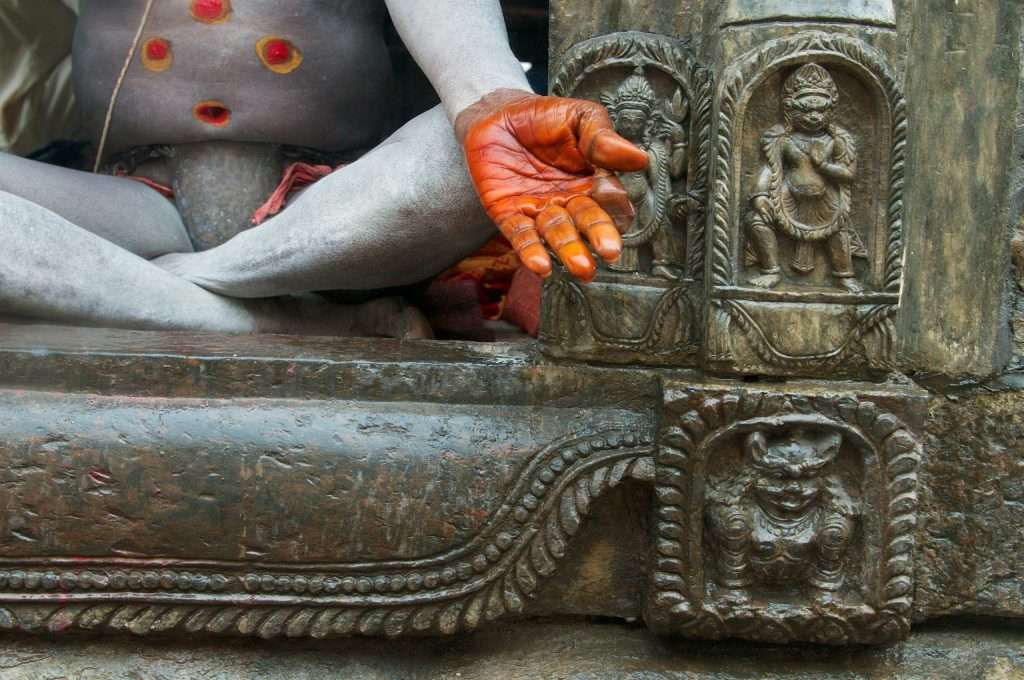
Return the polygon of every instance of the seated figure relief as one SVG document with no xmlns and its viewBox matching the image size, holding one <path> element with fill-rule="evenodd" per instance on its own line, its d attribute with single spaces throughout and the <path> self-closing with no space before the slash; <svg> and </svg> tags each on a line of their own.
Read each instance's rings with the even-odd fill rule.
<svg viewBox="0 0 1024 680">
<path fill-rule="evenodd" d="M 772 441 L 762 432 L 751 433 L 745 437 L 743 468 L 736 473 L 710 485 L 706 518 L 710 539 L 716 550 L 715 577 L 716 582 L 734 597 L 744 600 L 748 598 L 750 590 L 758 586 L 807 586 L 822 595 L 838 590 L 844 583 L 844 557 L 851 541 L 854 527 L 855 505 L 839 477 L 830 469 L 842 446 L 842 436 L 834 432 L 824 433 L 795 429 Z"/>
<path fill-rule="evenodd" d="M 616 134 L 606 110 L 596 103 L 534 95 L 508 43 L 499 1 L 345 0 L 327 3 L 304 0 L 194 0 L 174 3 L 133 0 L 81 0 L 73 57 L 75 90 L 99 171 L 90 174 L 0 153 L 0 228 L 6 248 L 0 269 L 0 314 L 34 320 L 127 328 L 421 337 L 431 333 L 421 314 L 391 297 L 349 307 L 328 302 L 315 292 L 381 290 L 422 281 L 470 254 L 491 237 L 496 223 L 528 268 L 545 277 L 552 270 L 552 252 L 574 276 L 589 281 L 596 271 L 594 255 L 611 262 L 621 254 L 620 232 L 630 225 L 634 211 L 613 171 L 636 172 L 647 166 L 647 154 Z M 441 105 L 408 121 L 382 142 L 396 94 L 383 30 L 386 12 L 441 99 Z M 284 171 L 318 180 L 289 201 Z M 277 202 L 255 226 L 252 217 L 272 193 Z"/>
<path fill-rule="evenodd" d="M 820 65 L 812 63 L 797 69 L 785 82 L 782 95 L 785 124 L 769 128 L 760 139 L 764 164 L 760 171 L 747 218 L 748 235 L 747 262 L 758 266 L 761 273 L 749 279 L 752 285 L 762 288 L 776 288 L 784 279 L 779 242 L 779 235 L 794 242 L 794 251 L 790 264 L 797 277 L 814 272 L 817 250 L 824 248 L 836 285 L 852 293 L 860 293 L 864 289 L 854 269 L 854 258 L 867 258 L 867 252 L 860 236 L 851 223 L 851 187 L 857 176 L 857 149 L 853 135 L 834 121 L 840 93 L 830 73 Z"/>
</svg>

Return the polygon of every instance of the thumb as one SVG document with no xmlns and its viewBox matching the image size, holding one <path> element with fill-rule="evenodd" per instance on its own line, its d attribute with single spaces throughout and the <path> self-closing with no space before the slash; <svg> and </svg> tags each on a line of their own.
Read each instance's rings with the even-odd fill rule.
<svg viewBox="0 0 1024 680">
<path fill-rule="evenodd" d="M 580 150 L 589 162 L 596 167 L 617 171 L 632 172 L 645 169 L 649 162 L 647 153 L 614 131 L 612 120 L 603 106 L 590 102 L 585 102 L 588 106 L 581 116 L 579 130 Z"/>
</svg>

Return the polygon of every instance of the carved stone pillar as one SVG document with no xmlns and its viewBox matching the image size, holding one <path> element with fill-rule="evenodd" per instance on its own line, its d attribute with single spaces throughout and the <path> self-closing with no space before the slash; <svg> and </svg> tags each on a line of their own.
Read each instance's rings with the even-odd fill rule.
<svg viewBox="0 0 1024 680">
<path fill-rule="evenodd" d="M 1000 380 L 991 399 L 965 393 L 971 405 L 944 402 L 949 378 L 998 372 L 1009 358 L 1006 300 L 1012 131 L 1020 73 L 1021 10 L 1009 1 L 922 3 L 915 0 L 749 0 L 618 3 L 615 13 L 595 11 L 581 0 L 552 2 L 552 90 L 556 94 L 586 97 L 608 104 L 621 133 L 640 118 L 674 120 L 686 133 L 685 173 L 650 173 L 647 185 L 623 178 L 642 214 L 644 200 L 670 217 L 660 222 L 686 249 L 674 262 L 683 274 L 670 277 L 651 248 L 615 267 L 605 267 L 590 287 L 556 276 L 547 284 L 541 336 L 546 355 L 578 360 L 698 368 L 700 379 L 661 370 L 664 397 L 656 463 L 655 510 L 645 616 L 652 629 L 699 638 L 737 637 L 778 642 L 881 643 L 907 636 L 911 623 L 945 611 L 1020 611 L 1021 599 L 1011 584 L 978 587 L 997 547 L 958 567 L 952 534 L 980 518 L 959 521 L 959 500 L 1018 488 L 1016 467 L 996 475 L 979 469 L 960 487 L 949 474 L 960 462 L 990 455 L 1004 466 L 1015 457 L 996 442 L 1017 440 L 1018 424 L 1000 406 L 1020 395 L 1016 374 Z M 967 444 L 940 421 L 985 423 L 984 443 Z M 654 160 L 671 156 L 671 143 L 654 133 L 639 138 Z M 709 127 L 704 126 L 701 82 L 711 91 Z M 1001 518 L 1016 505 L 983 510 Z M 625 237 L 646 229 L 640 218 Z"/>
</svg>

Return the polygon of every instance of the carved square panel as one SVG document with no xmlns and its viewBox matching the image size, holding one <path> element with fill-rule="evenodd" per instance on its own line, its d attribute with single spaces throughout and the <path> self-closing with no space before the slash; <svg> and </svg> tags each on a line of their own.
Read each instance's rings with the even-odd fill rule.
<svg viewBox="0 0 1024 680">
<path fill-rule="evenodd" d="M 924 397 L 913 389 L 866 387 L 841 391 L 821 385 L 786 386 L 784 390 L 726 385 L 695 386 L 669 383 L 657 456 L 655 537 L 647 615 L 648 623 L 657 630 L 701 638 L 737 637 L 774 642 L 807 641 L 830 644 L 881 643 L 902 638 L 909 632 L 914 586 L 913 554 L 917 511 L 917 472 L 922 452 L 916 433 L 923 417 Z"/>
</svg>

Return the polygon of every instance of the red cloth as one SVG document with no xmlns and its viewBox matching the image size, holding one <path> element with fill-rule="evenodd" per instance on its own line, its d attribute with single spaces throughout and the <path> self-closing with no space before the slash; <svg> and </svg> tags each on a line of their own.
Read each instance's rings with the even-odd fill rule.
<svg viewBox="0 0 1024 680">
<path fill-rule="evenodd" d="M 506 239 L 499 235 L 492 239 L 475 254 L 463 260 L 437 278 L 437 282 L 460 281 L 472 281 L 476 286 L 482 317 L 488 320 L 502 319 L 518 326 L 531 335 L 536 336 L 539 328 L 541 278 L 521 266 L 520 260 Z"/>
<path fill-rule="evenodd" d="M 515 274 L 505 302 L 503 319 L 521 328 L 531 336 L 537 337 L 540 326 L 540 317 L 543 280 L 540 276 L 525 267 L 520 267 Z"/>
<path fill-rule="evenodd" d="M 285 206 L 290 194 L 302 188 L 310 185 L 330 174 L 336 169 L 326 165 L 316 165 L 299 162 L 291 163 L 285 170 L 281 182 L 265 203 L 257 209 L 252 218 L 253 224 L 258 225 L 267 219 L 281 212 Z"/>
<path fill-rule="evenodd" d="M 473 255 L 463 260 L 436 278 L 428 294 L 436 311 L 431 324 L 439 323 L 459 335 L 473 339 L 484 339 L 489 332 L 483 329 L 484 321 L 502 319 L 518 326 L 532 336 L 538 335 L 542 279 L 525 268 L 507 240 L 499 234 Z M 257 225 L 282 211 L 292 193 L 312 184 L 340 168 L 296 162 L 286 167 L 279 185 L 268 199 L 253 215 L 252 222 Z M 144 184 L 173 200 L 173 189 L 141 176 L 126 177 Z M 475 295 L 477 303 L 474 307 L 466 304 Z"/>
<path fill-rule="evenodd" d="M 172 188 L 141 176 L 128 176 L 121 174 L 122 175 L 117 175 L 143 184 L 153 189 L 158 192 L 166 198 L 170 200 L 174 200 L 174 192 Z"/>
</svg>

